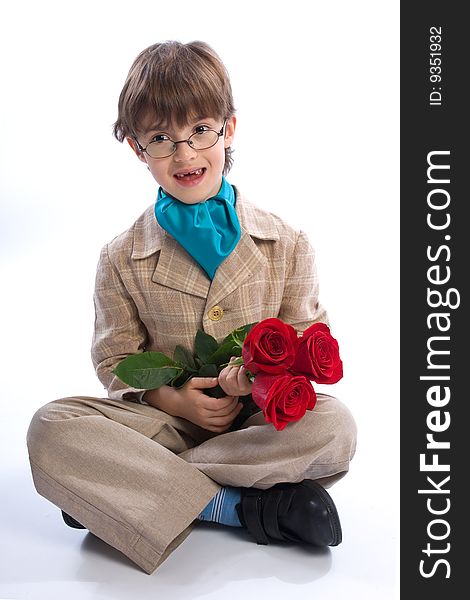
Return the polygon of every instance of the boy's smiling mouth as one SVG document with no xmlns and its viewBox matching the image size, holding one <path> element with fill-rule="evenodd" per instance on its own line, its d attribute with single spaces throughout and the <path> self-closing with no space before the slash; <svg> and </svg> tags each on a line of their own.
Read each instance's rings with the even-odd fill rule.
<svg viewBox="0 0 470 600">
<path fill-rule="evenodd" d="M 198 168 L 190 170 L 183 170 L 174 174 L 174 178 L 180 183 L 184 185 L 193 185 L 199 182 L 203 177 L 206 171 L 206 167 L 201 167 L 203 168 Z"/>
</svg>

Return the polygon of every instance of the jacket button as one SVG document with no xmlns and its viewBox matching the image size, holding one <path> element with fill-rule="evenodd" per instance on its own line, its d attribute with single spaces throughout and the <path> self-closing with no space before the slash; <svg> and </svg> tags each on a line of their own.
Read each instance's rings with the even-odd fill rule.
<svg viewBox="0 0 470 600">
<path fill-rule="evenodd" d="M 215 305 L 209 310 L 208 315 L 209 319 L 213 321 L 219 321 L 223 316 L 224 312 L 222 308 L 218 305 Z"/>
</svg>

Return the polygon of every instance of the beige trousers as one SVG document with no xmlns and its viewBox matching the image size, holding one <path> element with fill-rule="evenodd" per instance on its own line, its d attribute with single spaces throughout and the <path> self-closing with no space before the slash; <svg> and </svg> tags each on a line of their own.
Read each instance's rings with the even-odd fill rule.
<svg viewBox="0 0 470 600">
<path fill-rule="evenodd" d="M 317 406 L 300 420 L 279 431 L 265 422 L 261 413 L 253 415 L 237 431 L 220 434 L 213 434 L 183 419 L 174 417 L 147 405 L 87 397 L 66 398 L 49 403 L 36 412 L 29 427 L 27 439 L 34 484 L 39 493 L 80 522 L 91 532 L 123 553 L 147 573 L 152 573 L 189 533 L 193 522 L 222 485 L 267 488 L 279 482 L 297 482 L 307 478 L 318 480 L 327 488 L 345 474 L 355 450 L 356 427 L 349 410 L 334 397 L 318 394 Z"/>
</svg>

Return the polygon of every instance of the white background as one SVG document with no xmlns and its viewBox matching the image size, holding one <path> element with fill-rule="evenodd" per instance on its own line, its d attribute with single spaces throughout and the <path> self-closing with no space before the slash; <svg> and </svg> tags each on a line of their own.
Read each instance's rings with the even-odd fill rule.
<svg viewBox="0 0 470 600">
<path fill-rule="evenodd" d="M 0 518 L 1 522 L 0 598 L 156 598 L 282 597 L 307 598 L 392 599 L 398 595 L 398 469 L 399 373 L 398 350 L 399 294 L 399 1 L 345 1 L 223 3 L 209 0 L 168 2 L 83 1 L 79 2 L 0 1 L 0 217 L 2 413 Z M 163 39 L 205 40 L 218 52 L 230 73 L 238 119 L 233 168 L 228 178 L 254 202 L 306 231 L 317 253 L 322 303 L 327 307 L 345 366 L 345 378 L 329 390 L 349 405 L 359 425 L 358 449 L 349 475 L 330 490 L 340 511 L 344 541 L 339 547 L 313 554 L 299 549 L 255 546 L 229 531 L 197 530 L 150 578 L 86 532 L 71 530 L 61 523 L 59 510 L 36 494 L 30 476 L 25 443 L 26 429 L 35 410 L 50 400 L 76 394 L 102 396 L 104 392 L 93 371 L 89 354 L 94 315 L 92 297 L 96 265 L 102 245 L 128 227 L 155 199 L 157 185 L 129 148 L 113 139 L 110 129 L 117 116 L 117 99 L 131 63 L 142 49 Z M 290 144 L 278 145 L 289 131 Z"/>
</svg>

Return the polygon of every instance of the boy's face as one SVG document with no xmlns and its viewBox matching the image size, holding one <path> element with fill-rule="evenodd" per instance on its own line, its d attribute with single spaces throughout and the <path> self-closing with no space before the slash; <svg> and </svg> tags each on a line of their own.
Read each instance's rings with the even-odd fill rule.
<svg viewBox="0 0 470 600">
<path fill-rule="evenodd" d="M 164 158 L 153 158 L 145 152 L 141 152 L 132 138 L 126 138 L 141 161 L 146 163 L 155 180 L 167 193 L 186 204 L 194 204 L 204 201 L 217 194 L 220 188 L 225 160 L 225 148 L 229 147 L 233 140 L 236 122 L 235 115 L 226 121 L 225 136 L 220 136 L 215 145 L 207 149 L 201 150 L 195 150 L 186 143 L 177 143 L 176 150 L 171 156 Z M 218 132 L 222 129 L 223 123 L 220 119 L 208 118 L 191 121 L 183 128 L 170 125 L 161 128 L 155 128 L 152 117 L 148 117 L 141 122 L 141 128 L 137 133 L 137 140 L 144 149 L 157 136 L 164 135 L 175 141 L 185 140 L 196 131 L 196 127 L 205 126 Z"/>
</svg>

